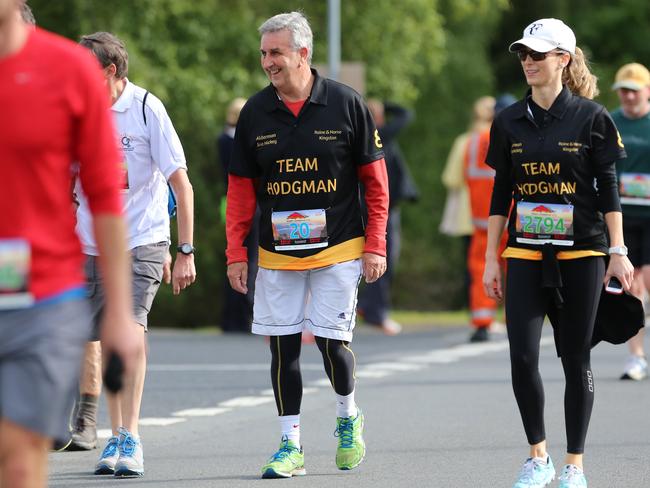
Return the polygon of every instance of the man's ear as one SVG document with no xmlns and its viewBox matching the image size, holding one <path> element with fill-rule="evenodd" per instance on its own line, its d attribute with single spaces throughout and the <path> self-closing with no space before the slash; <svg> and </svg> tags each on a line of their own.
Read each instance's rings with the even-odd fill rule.
<svg viewBox="0 0 650 488">
<path fill-rule="evenodd" d="M 105 69 L 104 67 L 104 71 L 105 73 L 107 78 L 114 78 L 116 74 L 117 70 L 116 66 L 114 63 L 110 63 Z"/>
<path fill-rule="evenodd" d="M 309 52 L 308 48 L 304 47 L 303 47 L 299 49 L 299 53 L 301 57 L 302 61 L 303 61 L 306 63 L 307 63 Z"/>
</svg>

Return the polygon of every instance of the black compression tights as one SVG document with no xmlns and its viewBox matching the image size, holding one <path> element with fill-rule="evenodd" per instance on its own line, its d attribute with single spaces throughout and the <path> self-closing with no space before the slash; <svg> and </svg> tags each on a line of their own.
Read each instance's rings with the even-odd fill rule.
<svg viewBox="0 0 650 488">
<path fill-rule="evenodd" d="M 601 256 L 559 261 L 564 286 L 561 291 L 565 303 L 559 313 L 559 326 L 555 332 L 556 344 L 560 351 L 565 380 L 564 404 L 567 441 L 567 452 L 575 454 L 583 453 L 594 397 L 594 384 L 590 364 L 591 337 L 605 270 L 604 260 Z M 545 440 L 544 413 L 544 391 L 538 367 L 539 349 L 543 321 L 548 306 L 553 304 L 551 294 L 541 288 L 541 262 L 509 258 L 507 267 L 506 313 L 508 336 L 510 344 L 511 371 L 513 388 L 523 422 L 528 441 L 532 445 Z"/>
<path fill-rule="evenodd" d="M 270 337 L 270 347 L 272 356 L 271 367 L 271 376 L 278 414 L 282 416 L 299 414 L 302 397 L 302 380 L 299 361 L 301 348 L 301 333 L 289 335 Z M 354 389 L 354 375 L 355 359 L 348 342 L 338 340 L 316 337 L 316 342 L 322 355 L 327 375 L 336 393 L 342 395 L 349 395 Z"/>
</svg>

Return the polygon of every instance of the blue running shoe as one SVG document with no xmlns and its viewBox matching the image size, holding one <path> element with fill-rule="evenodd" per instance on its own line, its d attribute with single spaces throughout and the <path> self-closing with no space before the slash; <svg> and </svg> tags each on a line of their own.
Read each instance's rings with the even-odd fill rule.
<svg viewBox="0 0 650 488">
<path fill-rule="evenodd" d="M 517 481 L 513 486 L 513 488 L 543 488 L 550 484 L 555 479 L 555 470 L 551 458 L 547 455 L 546 460 L 537 457 L 529 458 L 525 461 L 522 468 Z"/>
<path fill-rule="evenodd" d="M 110 475 L 114 474 L 116 464 L 119 458 L 118 445 L 119 440 L 117 436 L 113 436 L 109 438 L 106 446 L 102 452 L 95 468 L 94 475 Z"/>
<path fill-rule="evenodd" d="M 119 458 L 115 466 L 115 477 L 136 477 L 144 475 L 143 449 L 139 438 L 134 437 L 130 432 L 123 428 L 119 428 L 120 435 L 118 447 L 119 453 Z"/>
<path fill-rule="evenodd" d="M 565 465 L 559 478 L 559 488 L 587 488 L 587 482 L 583 471 L 580 467 L 570 464 Z"/>
</svg>

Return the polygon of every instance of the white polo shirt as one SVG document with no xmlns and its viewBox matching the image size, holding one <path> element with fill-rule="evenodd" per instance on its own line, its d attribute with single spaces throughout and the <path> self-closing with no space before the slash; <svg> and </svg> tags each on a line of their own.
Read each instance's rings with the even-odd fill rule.
<svg viewBox="0 0 650 488">
<path fill-rule="evenodd" d="M 117 132 L 117 143 L 124 157 L 124 210 L 128 225 L 128 244 L 130 249 L 143 245 L 166 241 L 170 242 L 170 227 L 168 211 L 168 190 L 167 181 L 173 173 L 179 169 L 187 169 L 185 157 L 181 143 L 169 117 L 161 101 L 150 92 L 147 97 L 145 109 L 146 123 L 143 114 L 143 101 L 146 90 L 126 80 L 126 85 L 121 95 L 111 108 Z M 77 213 L 77 230 L 85 255 L 99 255 L 93 234 L 91 213 L 77 177 L 76 189 L 80 204 Z"/>
</svg>

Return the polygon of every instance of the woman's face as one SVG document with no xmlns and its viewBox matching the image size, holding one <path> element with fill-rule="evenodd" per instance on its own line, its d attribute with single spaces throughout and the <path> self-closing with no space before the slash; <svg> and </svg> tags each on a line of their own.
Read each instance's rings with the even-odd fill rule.
<svg viewBox="0 0 650 488">
<path fill-rule="evenodd" d="M 538 53 L 527 48 L 523 48 L 516 53 L 518 54 L 528 85 L 532 87 L 539 87 L 561 85 L 561 81 L 563 69 L 567 66 L 570 60 L 570 54 L 563 51 L 551 51 L 547 53 Z M 533 59 L 535 56 L 538 60 Z"/>
</svg>

